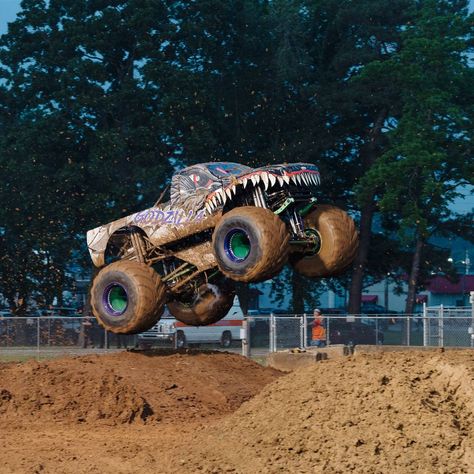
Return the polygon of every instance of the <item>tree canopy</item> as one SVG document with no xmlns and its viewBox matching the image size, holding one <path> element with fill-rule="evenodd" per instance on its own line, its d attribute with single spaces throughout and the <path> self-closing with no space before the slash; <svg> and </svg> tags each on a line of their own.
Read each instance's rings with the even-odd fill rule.
<svg viewBox="0 0 474 474">
<path fill-rule="evenodd" d="M 424 273 L 436 266 L 416 255 L 417 243 L 428 250 L 428 237 L 440 232 L 462 233 L 449 208 L 461 185 L 472 181 L 474 79 L 470 56 L 473 46 L 473 15 L 468 13 L 468 0 L 362 0 L 343 3 L 335 0 L 198 0 L 194 1 L 146 0 L 22 0 L 20 13 L 0 40 L 0 279 L 0 291 L 18 308 L 32 293 L 50 302 L 67 284 L 71 264 L 86 265 L 85 230 L 151 205 L 166 186 L 175 168 L 198 162 L 216 160 L 236 161 L 255 166 L 275 162 L 309 161 L 319 165 L 323 179 L 318 198 L 349 210 L 360 223 L 361 245 L 351 277 L 327 284 L 351 287 L 351 310 L 358 313 L 362 286 L 385 275 L 387 269 L 400 270 L 401 255 L 410 255 L 409 273 L 418 265 Z M 291 276 L 278 283 L 285 292 L 297 287 L 296 303 L 319 293 L 318 283 Z M 374 233 L 374 216 L 380 216 L 381 227 Z"/>
</svg>

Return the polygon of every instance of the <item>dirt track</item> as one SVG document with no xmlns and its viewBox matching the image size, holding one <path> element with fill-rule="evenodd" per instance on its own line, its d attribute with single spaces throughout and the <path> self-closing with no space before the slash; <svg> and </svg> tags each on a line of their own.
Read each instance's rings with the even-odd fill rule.
<svg viewBox="0 0 474 474">
<path fill-rule="evenodd" d="M 441 473 L 474 472 L 474 351 L 399 353 L 365 356 L 335 361 L 325 361 L 284 376 L 233 354 L 172 354 L 155 357 L 131 353 L 56 360 L 43 363 L 10 364 L 0 367 L 0 472 L 82 473 L 215 472 L 338 472 L 385 473 L 426 472 Z"/>
</svg>

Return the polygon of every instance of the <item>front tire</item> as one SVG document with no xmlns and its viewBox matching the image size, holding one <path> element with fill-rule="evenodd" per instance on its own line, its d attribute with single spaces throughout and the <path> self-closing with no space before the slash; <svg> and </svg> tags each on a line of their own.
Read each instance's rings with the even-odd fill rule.
<svg viewBox="0 0 474 474">
<path fill-rule="evenodd" d="M 289 235 L 285 223 L 270 210 L 251 206 L 234 208 L 222 217 L 215 229 L 213 235 L 213 249 L 220 271 L 229 278 L 237 281 L 248 282 L 257 282 L 269 279 L 279 273 L 287 260 L 289 248 Z"/>
<path fill-rule="evenodd" d="M 316 209 L 307 215 L 305 219 L 305 231 L 309 233 L 316 233 L 319 240 L 319 248 L 310 255 L 304 255 L 294 252 L 290 257 L 290 262 L 296 271 L 309 278 L 321 278 L 335 276 L 345 271 L 355 258 L 358 246 L 358 234 L 353 220 L 345 211 L 330 205 L 319 205 Z"/>
<path fill-rule="evenodd" d="M 165 300 L 165 286 L 160 277 L 152 268 L 142 263 L 123 260 L 112 263 L 101 270 L 94 279 L 91 291 L 91 304 L 93 313 L 102 327 L 113 333 L 120 334 L 136 334 L 150 329 L 160 318 L 163 311 Z"/>
</svg>

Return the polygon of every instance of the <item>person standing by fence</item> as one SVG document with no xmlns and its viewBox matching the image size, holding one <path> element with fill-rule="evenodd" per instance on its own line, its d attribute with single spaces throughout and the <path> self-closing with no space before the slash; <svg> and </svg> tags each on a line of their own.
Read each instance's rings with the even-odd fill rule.
<svg viewBox="0 0 474 474">
<path fill-rule="evenodd" d="M 326 330 L 323 324 L 322 315 L 320 309 L 314 309 L 314 320 L 310 325 L 312 328 L 311 346 L 318 347 L 324 347 L 326 344 Z"/>
</svg>

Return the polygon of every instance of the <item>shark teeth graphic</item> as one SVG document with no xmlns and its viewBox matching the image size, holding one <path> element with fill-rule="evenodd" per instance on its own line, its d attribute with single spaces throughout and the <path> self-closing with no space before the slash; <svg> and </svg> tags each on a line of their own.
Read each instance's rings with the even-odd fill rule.
<svg viewBox="0 0 474 474">
<path fill-rule="evenodd" d="M 255 188 L 259 183 L 263 184 L 262 188 L 266 191 L 274 186 L 278 184 L 282 188 L 286 185 L 292 184 L 297 186 L 310 187 L 320 185 L 320 176 L 316 173 L 308 171 L 292 175 L 286 174 L 282 176 L 278 176 L 266 171 L 262 171 L 242 178 L 230 185 L 225 189 L 220 189 L 215 192 L 212 198 L 208 200 L 205 206 L 206 211 L 211 215 L 218 208 L 225 205 L 226 202 L 237 195 L 237 187 L 241 186 L 245 189 L 250 181 Z"/>
</svg>

